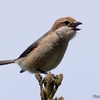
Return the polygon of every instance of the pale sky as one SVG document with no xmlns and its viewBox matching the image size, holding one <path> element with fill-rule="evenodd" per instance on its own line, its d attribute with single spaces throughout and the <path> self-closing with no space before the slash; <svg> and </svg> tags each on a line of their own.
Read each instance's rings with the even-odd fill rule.
<svg viewBox="0 0 100 100">
<path fill-rule="evenodd" d="M 82 30 L 78 32 L 75 38 L 70 41 L 68 48 L 64 57 L 62 61 L 57 68 L 51 71 L 52 73 L 57 74 L 63 73 L 64 77 L 64 79 L 55 96 L 59 97 L 62 96 L 67 100 L 90 100 L 97 99 L 92 97 L 94 95 L 100 95 L 100 1 L 98 0 L 76 0 L 78 1 L 72 0 L 50 0 L 42 0 L 0 0 L 0 60 L 17 58 L 25 49 L 37 39 L 49 30 L 52 26 L 55 20 L 62 17 L 69 16 L 70 16 L 83 23 L 83 25 L 79 26 Z M 40 92 L 38 83 L 33 74 L 26 72 L 22 74 L 19 73 L 21 69 L 20 68 L 17 64 L 11 64 L 4 66 L 0 66 L 0 100 L 36 100 L 34 99 L 40 100 Z"/>
</svg>

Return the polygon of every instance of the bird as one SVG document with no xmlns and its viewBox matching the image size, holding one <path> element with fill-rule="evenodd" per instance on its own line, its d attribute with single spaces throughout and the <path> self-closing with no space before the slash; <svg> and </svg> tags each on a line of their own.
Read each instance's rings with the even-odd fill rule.
<svg viewBox="0 0 100 100">
<path fill-rule="evenodd" d="M 18 64 L 21 68 L 20 73 L 22 73 L 26 71 L 29 71 L 31 73 L 41 73 L 46 74 L 53 69 L 54 69 L 59 65 L 63 58 L 67 49 L 69 42 L 76 35 L 77 31 L 81 30 L 82 29 L 76 27 L 82 24 L 82 22 L 80 22 L 71 17 L 63 17 L 58 19 L 54 22 L 54 23 L 50 30 L 48 31 L 42 36 L 29 46 L 20 56 L 15 59 L 7 60 L 1 60 L 0 62 L 0 66 L 3 65 L 14 63 Z"/>
</svg>

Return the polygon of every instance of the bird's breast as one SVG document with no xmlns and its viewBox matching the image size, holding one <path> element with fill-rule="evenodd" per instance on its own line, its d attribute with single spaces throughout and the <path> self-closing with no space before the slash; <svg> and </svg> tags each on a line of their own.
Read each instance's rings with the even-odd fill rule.
<svg viewBox="0 0 100 100">
<path fill-rule="evenodd" d="M 35 48 L 25 59 L 22 64 L 23 67 L 24 65 L 25 69 L 26 69 L 33 73 L 39 72 L 36 70 L 39 69 L 45 71 L 49 71 L 55 68 L 61 61 L 64 55 L 65 51 L 67 47 L 68 42 L 64 41 L 65 40 L 60 40 L 57 34 L 51 34 L 41 40 L 40 41 L 38 47 Z"/>
</svg>

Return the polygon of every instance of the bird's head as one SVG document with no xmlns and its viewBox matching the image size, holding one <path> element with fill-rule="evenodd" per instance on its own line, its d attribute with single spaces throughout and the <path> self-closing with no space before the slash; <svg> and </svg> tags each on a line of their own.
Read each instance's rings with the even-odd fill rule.
<svg viewBox="0 0 100 100">
<path fill-rule="evenodd" d="M 79 31 L 80 29 L 76 27 L 81 24 L 82 24 L 82 23 L 75 20 L 74 18 L 70 17 L 64 17 L 62 18 L 61 18 L 55 21 L 55 22 L 52 28 L 51 29 L 52 32 L 56 32 L 59 36 L 63 38 L 64 37 L 66 37 L 70 39 L 74 37 L 76 33 L 76 31 Z"/>
</svg>

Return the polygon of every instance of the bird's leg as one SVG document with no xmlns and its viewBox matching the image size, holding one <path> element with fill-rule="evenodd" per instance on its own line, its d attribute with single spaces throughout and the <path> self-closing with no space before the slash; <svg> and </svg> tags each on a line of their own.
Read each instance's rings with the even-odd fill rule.
<svg viewBox="0 0 100 100">
<path fill-rule="evenodd" d="M 41 73 L 42 73 L 46 75 L 49 74 L 47 72 L 40 69 L 36 69 Z M 53 78 L 57 79 L 56 78 L 56 75 L 54 74 L 52 74 Z"/>
<path fill-rule="evenodd" d="M 47 72 L 40 69 L 37 69 L 39 72 L 47 75 L 48 73 Z"/>
</svg>

